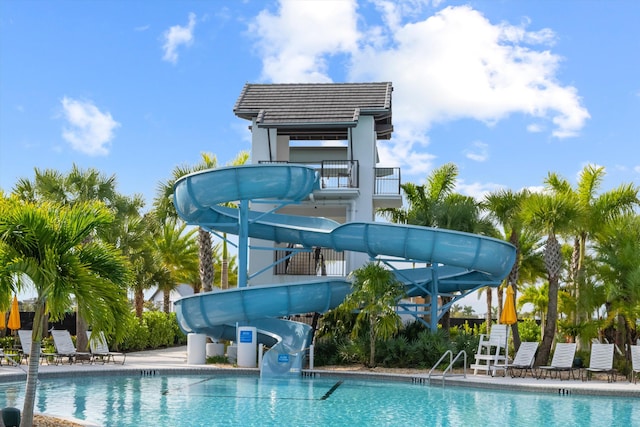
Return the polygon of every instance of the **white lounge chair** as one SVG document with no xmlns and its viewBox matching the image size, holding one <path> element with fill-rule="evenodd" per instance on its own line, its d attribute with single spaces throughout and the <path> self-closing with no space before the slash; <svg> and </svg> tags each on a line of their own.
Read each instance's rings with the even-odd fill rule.
<svg viewBox="0 0 640 427">
<path fill-rule="evenodd" d="M 87 338 L 89 342 L 94 363 L 99 360 L 104 364 L 110 362 L 124 364 L 126 357 L 125 353 L 110 351 L 105 337 L 102 331 L 97 337 L 92 337 L 92 331 L 87 331 Z M 116 358 L 121 359 L 122 360 L 116 360 Z"/>
<path fill-rule="evenodd" d="M 56 364 L 62 364 L 65 358 L 70 363 L 83 362 L 87 361 L 91 364 L 92 360 L 91 352 L 77 352 L 69 331 L 65 330 L 51 330 L 51 334 L 56 348 Z"/>
<path fill-rule="evenodd" d="M 589 366 L 583 370 L 582 380 L 591 380 L 593 373 L 606 373 L 608 382 L 615 381 L 615 371 L 613 368 L 614 344 L 592 344 Z"/>
<path fill-rule="evenodd" d="M 20 329 L 18 332 L 19 341 L 21 349 L 21 354 L 18 363 L 21 363 L 23 359 L 26 364 L 31 353 L 32 341 L 32 330 L 26 330 Z M 55 353 L 46 353 L 41 348 L 40 354 L 40 358 L 39 363 L 41 364 L 45 362 L 49 363 L 55 361 L 56 357 Z"/>
<path fill-rule="evenodd" d="M 519 377 L 526 378 L 527 372 L 531 372 L 531 376 L 534 377 L 533 367 L 535 356 L 539 343 L 537 342 L 521 342 L 520 346 L 513 361 L 509 364 L 508 369 L 512 378 Z"/>
<path fill-rule="evenodd" d="M 562 380 L 561 372 L 565 371 L 569 373 L 567 379 L 571 377 L 575 378 L 573 363 L 576 349 L 576 343 L 557 343 L 556 345 L 551 364 L 547 366 L 540 366 L 537 378 L 546 378 L 548 373 L 557 373 L 560 379 Z M 543 372 L 545 376 L 542 376 Z"/>
<path fill-rule="evenodd" d="M 503 324 L 494 324 L 491 329 L 490 334 L 481 334 L 480 339 L 475 357 L 475 363 L 469 367 L 474 370 L 474 376 L 480 370 L 493 375 L 497 369 L 502 369 L 506 370 L 508 365 L 508 349 L 509 325 Z"/>
<path fill-rule="evenodd" d="M 634 345 L 630 346 L 631 350 L 631 357 L 632 363 L 631 378 L 635 385 L 637 382 L 638 374 L 640 374 L 640 344 L 638 345 Z"/>
</svg>

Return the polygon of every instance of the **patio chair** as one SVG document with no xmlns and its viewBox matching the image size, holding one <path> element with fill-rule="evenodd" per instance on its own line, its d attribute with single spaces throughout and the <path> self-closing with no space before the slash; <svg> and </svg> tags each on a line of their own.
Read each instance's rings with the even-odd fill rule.
<svg viewBox="0 0 640 427">
<path fill-rule="evenodd" d="M 640 345 L 630 345 L 631 351 L 631 359 L 632 363 L 631 378 L 636 385 L 637 383 L 638 374 L 640 374 Z"/>
<path fill-rule="evenodd" d="M 65 358 L 70 364 L 80 362 L 82 363 L 86 361 L 90 363 L 92 362 L 92 357 L 90 352 L 77 352 L 70 334 L 68 330 L 51 330 L 51 334 L 56 348 L 56 364 L 62 364 Z"/>
<path fill-rule="evenodd" d="M 539 343 L 537 342 L 522 342 L 512 363 L 509 363 L 508 370 L 512 378 L 519 377 L 524 378 L 529 371 L 534 378 L 533 365 L 535 356 Z"/>
<path fill-rule="evenodd" d="M 614 344 L 596 344 L 592 344 L 589 366 L 582 371 L 582 377 L 583 381 L 592 379 L 593 373 L 606 373 L 608 382 L 615 381 L 615 371 L 613 368 Z"/>
<path fill-rule="evenodd" d="M 556 373 L 562 381 L 562 372 L 568 372 L 567 380 L 572 377 L 575 379 L 574 369 L 573 365 L 576 348 L 576 343 L 557 343 L 556 345 L 551 364 L 547 366 L 540 366 L 537 378 L 546 378 L 548 373 Z M 543 372 L 545 376 L 542 376 Z"/>
<path fill-rule="evenodd" d="M 87 338 L 89 342 L 94 363 L 99 360 L 104 364 L 110 361 L 114 363 L 124 364 L 126 357 L 125 353 L 110 351 L 104 334 L 102 331 L 98 336 L 92 338 L 92 331 L 87 331 Z M 116 361 L 116 358 L 121 358 L 121 360 Z"/>
<path fill-rule="evenodd" d="M 474 376 L 480 369 L 493 375 L 497 369 L 507 369 L 508 361 L 508 347 L 509 325 L 503 324 L 495 324 L 492 327 L 489 335 L 485 334 L 481 334 L 480 339 L 475 357 L 475 363 L 469 367 L 474 370 Z"/>
<path fill-rule="evenodd" d="M 18 360 L 18 364 L 21 364 L 23 360 L 27 363 L 31 353 L 32 339 L 32 330 L 24 330 L 20 329 L 22 330 L 18 330 L 18 334 L 20 346 L 20 355 Z M 47 353 L 41 348 L 40 354 L 40 358 L 39 363 L 41 364 L 45 362 L 49 363 L 55 361 L 56 355 L 53 353 Z"/>
</svg>

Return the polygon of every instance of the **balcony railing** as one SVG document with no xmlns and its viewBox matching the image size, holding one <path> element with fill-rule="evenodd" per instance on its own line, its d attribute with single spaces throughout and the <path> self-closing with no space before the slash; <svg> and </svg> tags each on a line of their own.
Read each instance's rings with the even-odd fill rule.
<svg viewBox="0 0 640 427">
<path fill-rule="evenodd" d="M 338 252 L 328 248 L 317 247 L 312 249 L 306 249 L 299 245 L 295 245 L 288 248 L 275 251 L 275 260 L 274 275 L 294 275 L 317 276 L 342 276 L 346 275 L 346 266 L 344 256 L 344 252 Z"/>
<path fill-rule="evenodd" d="M 400 194 L 400 189 L 401 179 L 400 168 L 395 167 L 391 168 L 383 168 L 375 168 L 375 179 L 374 194 L 379 195 L 396 195 Z"/>
<path fill-rule="evenodd" d="M 326 160 L 321 162 L 320 173 L 322 188 L 359 188 L 359 166 L 358 161 L 328 161 Z"/>
<path fill-rule="evenodd" d="M 356 189 L 360 187 L 359 170 L 359 162 L 356 160 L 334 161 L 325 160 L 318 163 L 297 163 L 316 168 L 320 176 L 322 189 L 334 189 L 347 188 Z M 400 168 L 394 167 L 383 167 L 375 169 L 374 195 L 399 195 L 401 180 Z M 286 161 L 259 161 L 260 164 L 273 163 L 290 163 Z"/>
</svg>

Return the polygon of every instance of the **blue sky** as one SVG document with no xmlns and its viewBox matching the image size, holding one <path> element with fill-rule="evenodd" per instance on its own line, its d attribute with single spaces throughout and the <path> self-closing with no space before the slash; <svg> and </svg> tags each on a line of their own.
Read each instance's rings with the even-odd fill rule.
<svg viewBox="0 0 640 427">
<path fill-rule="evenodd" d="M 381 143 L 383 164 L 402 167 L 403 180 L 421 183 L 432 169 L 450 161 L 460 166 L 458 192 L 477 196 L 496 189 L 540 186 L 548 171 L 557 172 L 572 181 L 587 163 L 602 165 L 607 171 L 604 189 L 630 182 L 640 184 L 640 150 L 635 143 L 640 132 L 640 3 L 632 0 L 592 1 L 373 1 L 85 1 L 6 1 L 0 3 L 0 188 L 9 192 L 19 177 L 32 178 L 34 167 L 68 171 L 73 163 L 117 177 L 119 190 L 126 194 L 139 193 L 151 201 L 158 182 L 167 179 L 175 165 L 196 163 L 203 151 L 214 153 L 223 164 L 249 146 L 248 122 L 235 117 L 231 110 L 245 82 L 314 82 L 393 81 L 394 134 L 391 141 Z"/>
<path fill-rule="evenodd" d="M 150 202 L 160 181 L 168 179 L 174 166 L 199 162 L 201 152 L 215 153 L 222 165 L 249 146 L 248 122 L 235 117 L 232 108 L 245 83 L 393 81 L 394 138 L 381 143 L 382 166 L 401 166 L 403 180 L 422 183 L 431 170 L 452 161 L 460 167 L 457 191 L 479 197 L 491 190 L 540 186 L 550 170 L 574 181 L 586 163 L 605 166 L 607 173 L 603 190 L 625 183 L 640 185 L 640 54 L 640 2 L 633 0 L 590 1 L 445 1 L 319 1 L 27 1 L 5 0 L 0 2 L 0 188 L 10 192 L 19 177 L 33 178 L 35 167 L 69 171 L 73 163 L 116 176 L 120 193 L 141 194 Z"/>
</svg>

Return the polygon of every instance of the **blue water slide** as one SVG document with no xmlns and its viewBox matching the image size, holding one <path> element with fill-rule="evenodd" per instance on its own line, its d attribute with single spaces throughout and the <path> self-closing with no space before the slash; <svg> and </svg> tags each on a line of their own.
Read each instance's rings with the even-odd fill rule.
<svg viewBox="0 0 640 427">
<path fill-rule="evenodd" d="M 324 218 L 258 212 L 220 206 L 231 201 L 264 201 L 274 204 L 303 201 L 319 189 L 316 171 L 307 166 L 286 164 L 265 164 L 213 169 L 188 175 L 177 181 L 174 190 L 174 201 L 178 214 L 187 222 L 220 232 L 284 243 L 366 253 L 373 258 L 381 256 L 426 263 L 429 267 L 395 270 L 396 277 L 406 284 L 407 296 L 424 296 L 433 292 L 433 285 L 437 282 L 437 294 L 476 289 L 481 286 L 497 286 L 509 273 L 515 258 L 515 248 L 507 242 L 482 236 L 442 229 L 374 222 L 355 222 L 343 224 Z M 267 371 L 272 374 L 299 372 L 302 352 L 309 345 L 310 329 L 307 325 L 284 321 L 278 318 L 303 313 L 324 312 L 339 305 L 350 291 L 350 284 L 343 278 L 315 278 L 306 282 L 255 286 L 239 283 L 239 288 L 198 294 L 178 300 L 175 305 L 181 328 L 186 332 L 204 333 L 215 339 L 235 339 L 235 326 L 256 326 L 262 341 L 272 346 L 263 359 L 263 375 Z M 241 237 L 238 251 L 246 250 L 246 244 Z"/>
</svg>

